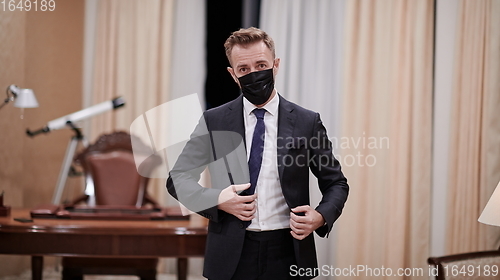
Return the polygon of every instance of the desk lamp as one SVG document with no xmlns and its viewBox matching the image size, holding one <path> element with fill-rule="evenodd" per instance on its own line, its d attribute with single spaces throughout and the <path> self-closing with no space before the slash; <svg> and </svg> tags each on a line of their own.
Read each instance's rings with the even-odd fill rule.
<svg viewBox="0 0 500 280">
<path fill-rule="evenodd" d="M 500 181 L 485 207 L 481 215 L 478 220 L 479 222 L 490 225 L 496 226 L 500 226 Z"/>
<path fill-rule="evenodd" d="M 39 105 L 32 89 L 23 89 L 13 84 L 8 86 L 6 90 L 7 97 L 1 105 L 0 103 L 0 109 L 8 103 L 15 100 L 14 106 L 18 108 L 34 108 L 39 106 Z M 10 212 L 10 207 L 3 204 L 4 191 L 0 195 L 0 216 L 9 216 Z"/>
<path fill-rule="evenodd" d="M 24 89 L 20 88 L 15 85 L 10 85 L 6 90 L 7 98 L 3 101 L 5 102 L 0 105 L 0 109 L 8 103 L 15 100 L 14 106 L 18 108 L 34 108 L 39 106 L 39 105 L 32 89 Z"/>
</svg>

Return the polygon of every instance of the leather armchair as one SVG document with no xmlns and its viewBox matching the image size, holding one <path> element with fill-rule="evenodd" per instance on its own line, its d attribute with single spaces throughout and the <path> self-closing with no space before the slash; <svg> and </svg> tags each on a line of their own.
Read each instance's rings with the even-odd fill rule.
<svg viewBox="0 0 500 280">
<path fill-rule="evenodd" d="M 137 172 L 132 151 L 132 138 L 127 132 L 116 132 L 100 136 L 98 140 L 76 156 L 75 162 L 83 167 L 86 176 L 90 176 L 93 181 L 96 205 L 119 206 L 133 206 L 140 207 L 150 203 L 154 207 L 159 207 L 158 203 L 148 195 L 147 190 L 149 178 L 142 176 Z M 63 280 L 81 280 L 85 274 L 137 275 L 142 280 L 156 280 L 156 269 L 158 262 L 158 258 L 136 259 L 85 258 L 77 257 L 64 257 L 62 261 L 63 269 Z M 142 174 L 147 174 L 162 162 L 157 156 L 151 156 L 140 166 Z M 83 195 L 73 201 L 70 205 L 88 202 L 89 195 Z M 141 143 L 134 140 L 134 143 Z"/>
</svg>

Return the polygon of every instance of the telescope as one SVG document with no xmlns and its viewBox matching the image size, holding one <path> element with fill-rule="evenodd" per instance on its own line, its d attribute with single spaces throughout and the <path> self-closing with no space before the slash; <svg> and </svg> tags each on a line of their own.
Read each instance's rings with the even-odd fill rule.
<svg viewBox="0 0 500 280">
<path fill-rule="evenodd" d="M 73 127 L 72 123 L 80 121 L 94 116 L 103 113 L 107 111 L 116 109 L 120 107 L 124 106 L 125 102 L 122 97 L 118 97 L 110 101 L 106 101 L 92 106 L 73 113 L 67 115 L 53 120 L 48 122 L 46 126 L 40 129 L 33 131 L 27 130 L 26 132 L 28 136 L 33 137 L 41 133 L 46 133 L 50 131 L 55 130 L 61 129 L 67 126 Z"/>
<path fill-rule="evenodd" d="M 67 178 L 69 172 L 71 168 L 71 164 L 78 144 L 81 141 L 84 147 L 88 146 L 86 139 L 81 133 L 79 128 L 76 127 L 74 123 L 94 116 L 110 110 L 114 110 L 125 105 L 125 100 L 121 97 L 117 97 L 110 101 L 106 101 L 81 110 L 53 120 L 48 122 L 46 126 L 38 130 L 34 131 L 27 130 L 26 132 L 28 136 L 33 137 L 41 133 L 46 133 L 53 130 L 61 129 L 67 126 L 73 129 L 76 135 L 72 137 L 68 145 L 59 175 L 55 191 L 52 200 L 52 204 L 58 205 L 60 202 L 62 194 Z M 94 192 L 93 185 L 87 185 L 85 191 L 86 195 Z"/>
</svg>

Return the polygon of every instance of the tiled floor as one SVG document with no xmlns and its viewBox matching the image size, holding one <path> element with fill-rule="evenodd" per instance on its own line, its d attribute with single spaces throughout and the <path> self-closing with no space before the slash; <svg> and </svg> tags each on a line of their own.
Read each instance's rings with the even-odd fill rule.
<svg viewBox="0 0 500 280">
<path fill-rule="evenodd" d="M 90 275 L 88 276 L 84 276 L 84 280 L 137 280 L 139 277 L 131 276 L 110 276 Z M 61 272 L 57 271 L 53 268 L 48 268 L 44 270 L 43 276 L 43 280 L 61 280 Z M 26 271 L 19 276 L 14 276 L 0 277 L 0 280 L 31 280 L 31 271 Z M 170 274 L 157 274 L 157 280 L 175 280 L 178 278 L 174 275 Z M 188 276 L 188 280 L 205 280 L 205 278 L 200 276 Z"/>
</svg>

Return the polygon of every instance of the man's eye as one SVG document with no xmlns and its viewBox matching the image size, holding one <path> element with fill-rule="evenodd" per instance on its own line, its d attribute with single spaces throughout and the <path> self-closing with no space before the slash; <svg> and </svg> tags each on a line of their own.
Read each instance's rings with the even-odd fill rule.
<svg viewBox="0 0 500 280">
<path fill-rule="evenodd" d="M 266 65 L 264 64 L 259 64 L 259 68 L 264 69 L 266 68 Z"/>
<path fill-rule="evenodd" d="M 239 72 L 244 73 L 247 71 L 247 68 L 240 68 Z"/>
</svg>

